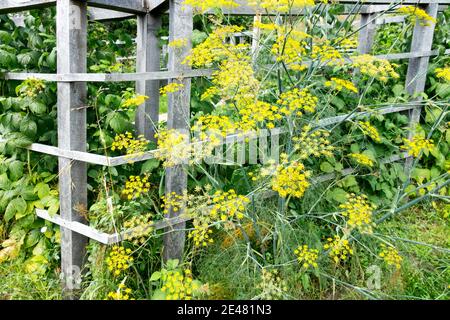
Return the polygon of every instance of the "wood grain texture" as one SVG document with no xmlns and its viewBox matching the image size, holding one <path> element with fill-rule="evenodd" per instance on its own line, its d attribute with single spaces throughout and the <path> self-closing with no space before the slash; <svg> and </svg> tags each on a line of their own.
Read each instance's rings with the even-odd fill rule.
<svg viewBox="0 0 450 320">
<path fill-rule="evenodd" d="M 192 47 L 193 17 L 192 9 L 184 4 L 183 0 L 170 0 L 169 27 L 170 41 L 181 39 L 186 40 L 186 45 L 180 48 L 169 47 L 169 53 L 168 70 L 174 72 L 188 70 L 191 68 L 186 64 L 182 64 Z M 168 116 L 167 125 L 169 129 L 181 130 L 185 133 L 189 131 L 191 80 L 186 78 L 180 81 L 176 81 L 183 85 L 182 89 L 176 92 L 168 94 Z M 182 222 L 167 229 L 168 232 L 164 237 L 163 257 L 165 260 L 178 258 L 181 259 L 184 251 L 185 233 L 185 222 Z M 181 195 L 187 188 L 187 175 L 185 165 L 179 165 L 174 167 L 166 169 L 165 181 L 166 195 L 174 192 Z M 170 210 L 166 218 L 174 218 L 184 213 L 184 209 L 177 211 Z"/>
<path fill-rule="evenodd" d="M 136 68 L 138 72 L 144 72 L 160 71 L 160 58 L 161 54 L 160 50 L 159 41 L 157 34 L 161 26 L 161 16 L 156 16 L 151 14 L 148 14 L 137 17 L 137 49 Z M 135 123 L 136 129 L 139 135 L 143 134 L 147 140 L 156 141 L 154 135 L 155 135 L 159 119 L 159 99 L 160 95 L 159 90 L 160 84 L 160 80 L 141 80 L 136 82 L 136 93 L 148 96 L 149 98 L 144 104 L 138 107 L 136 114 Z"/>
<path fill-rule="evenodd" d="M 86 3 L 70 0 L 59 0 L 57 4 L 57 65 L 58 73 L 86 72 L 87 64 L 87 10 Z M 86 118 L 87 88 L 86 83 L 78 82 L 76 83 L 58 83 L 57 92 L 57 99 L 58 147 L 64 150 L 86 152 Z M 82 214 L 87 207 L 87 180 L 86 163 L 59 157 L 59 187 L 61 216 L 64 220 L 85 223 L 86 221 Z M 61 267 L 64 278 L 63 283 L 64 296 L 70 299 L 76 297 L 75 283 L 73 277 L 79 277 L 85 258 L 85 248 L 88 238 L 65 228 L 61 228 Z"/>
</svg>

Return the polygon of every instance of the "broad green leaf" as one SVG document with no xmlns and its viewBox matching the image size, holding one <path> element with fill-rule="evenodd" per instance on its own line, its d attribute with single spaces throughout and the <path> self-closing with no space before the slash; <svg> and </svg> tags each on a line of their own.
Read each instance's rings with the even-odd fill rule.
<svg viewBox="0 0 450 320">
<path fill-rule="evenodd" d="M 149 159 L 143 163 L 141 170 L 141 174 L 145 173 L 149 173 L 153 171 L 155 169 L 159 167 L 160 163 L 161 162 L 157 159 Z"/>
<path fill-rule="evenodd" d="M 12 181 L 16 181 L 23 177 L 24 163 L 20 161 L 16 160 L 10 163 L 8 167 L 10 174 L 10 178 Z"/>
<path fill-rule="evenodd" d="M 26 202 L 23 198 L 19 197 L 12 200 L 11 201 L 7 206 L 5 212 L 4 218 L 6 222 L 7 222 L 13 218 L 16 214 L 23 214 L 25 213 L 27 209 L 27 204 Z"/>
<path fill-rule="evenodd" d="M 334 171 L 334 168 L 329 162 L 325 161 L 321 163 L 320 167 L 321 171 L 328 173 L 330 173 Z"/>
</svg>

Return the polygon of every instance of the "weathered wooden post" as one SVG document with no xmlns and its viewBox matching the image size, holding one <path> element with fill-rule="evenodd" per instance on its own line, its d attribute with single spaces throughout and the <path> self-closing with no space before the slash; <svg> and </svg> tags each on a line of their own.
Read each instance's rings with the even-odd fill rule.
<svg viewBox="0 0 450 320">
<path fill-rule="evenodd" d="M 358 37 L 358 46 L 357 51 L 361 54 L 367 54 L 371 52 L 373 46 L 374 38 L 376 31 L 376 14 L 372 12 L 372 11 L 375 6 L 367 6 L 364 11 L 361 12 L 360 29 Z"/>
<path fill-rule="evenodd" d="M 136 64 L 136 72 L 143 72 L 160 71 L 160 52 L 159 41 L 157 33 L 161 26 L 161 17 L 149 13 L 145 15 L 138 15 L 137 20 L 137 41 Z M 159 90 L 160 80 L 136 81 L 136 93 L 149 96 L 149 99 L 137 109 L 135 121 L 136 130 L 139 135 L 143 134 L 147 140 L 155 141 L 154 137 L 159 119 Z"/>
<path fill-rule="evenodd" d="M 59 74 L 86 73 L 87 58 L 87 6 L 85 2 L 70 0 L 58 0 L 57 5 L 57 70 Z M 86 117 L 87 87 L 85 82 L 59 82 L 57 88 L 57 99 L 58 147 L 64 150 L 86 151 Z M 87 180 L 86 163 L 59 157 L 59 178 L 60 212 L 63 219 L 70 221 L 86 222 L 83 215 L 87 209 Z M 81 281 L 81 271 L 85 255 L 85 247 L 87 243 L 87 238 L 79 234 L 61 227 L 61 269 L 63 280 L 63 291 L 65 298 L 73 299 Z"/>
<path fill-rule="evenodd" d="M 427 74 L 429 63 L 429 56 L 422 56 L 420 57 L 410 58 L 406 78 L 406 82 L 405 86 L 408 93 L 412 95 L 423 92 L 425 88 Z M 434 36 L 435 24 L 430 22 L 425 26 L 419 19 L 415 24 L 410 52 L 422 52 L 431 50 Z M 413 137 L 415 126 L 420 122 L 421 108 L 420 106 L 409 111 L 409 125 L 410 129 L 409 134 L 409 138 Z M 437 18 L 438 8 L 437 2 L 432 4 L 418 5 L 418 7 L 426 11 L 431 16 Z M 413 158 L 408 158 L 406 161 L 406 170 L 410 170 L 413 162 Z M 416 100 L 419 104 L 423 97 L 417 97 Z"/>
<path fill-rule="evenodd" d="M 186 44 L 182 47 L 169 47 L 169 53 L 168 70 L 174 72 L 187 70 L 191 67 L 182 63 L 192 48 L 193 14 L 191 7 L 185 5 L 183 0 L 169 0 L 170 8 L 169 10 L 170 20 L 169 32 L 170 36 L 169 41 L 180 40 L 185 40 Z M 181 90 L 168 95 L 168 120 L 167 124 L 169 129 L 175 129 L 179 130 L 183 133 L 188 133 L 189 128 L 191 78 L 185 78 L 179 82 L 184 85 Z M 185 222 L 168 227 L 164 239 L 163 256 L 164 260 L 172 259 L 176 258 L 181 259 L 183 255 L 185 238 Z M 173 193 L 182 194 L 187 187 L 187 175 L 184 165 L 178 165 L 174 167 L 166 169 L 166 195 Z M 168 218 L 172 218 L 183 214 L 184 210 L 175 211 L 169 208 Z"/>
</svg>

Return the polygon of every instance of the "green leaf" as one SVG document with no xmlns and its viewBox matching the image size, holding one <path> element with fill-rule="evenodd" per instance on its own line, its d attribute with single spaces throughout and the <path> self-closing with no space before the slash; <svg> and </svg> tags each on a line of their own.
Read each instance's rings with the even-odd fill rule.
<svg viewBox="0 0 450 320">
<path fill-rule="evenodd" d="M 6 173 L 4 173 L 0 175 L 0 189 L 6 190 L 10 188 L 11 183 Z"/>
<path fill-rule="evenodd" d="M 35 101 L 33 101 L 33 102 L 29 104 L 29 108 L 33 113 L 38 114 L 42 114 L 46 113 L 47 109 L 46 105 L 42 103 Z"/>
<path fill-rule="evenodd" d="M 166 296 L 166 295 L 161 289 L 157 289 L 159 290 L 156 290 L 151 298 L 153 300 L 165 300 Z"/>
<path fill-rule="evenodd" d="M 152 171 L 155 169 L 159 167 L 160 163 L 161 162 L 157 159 L 150 159 L 143 163 L 141 170 L 141 174 L 153 172 Z"/>
<path fill-rule="evenodd" d="M 113 130 L 117 133 L 122 133 L 127 129 L 128 125 L 128 120 L 125 116 L 121 114 L 116 112 L 112 117 L 109 122 L 109 124 Z"/>
<path fill-rule="evenodd" d="M 150 281 L 158 281 L 161 277 L 161 272 L 157 271 L 158 272 L 154 272 L 151 276 Z"/>
<path fill-rule="evenodd" d="M 15 160 L 10 163 L 8 168 L 10 173 L 10 178 L 12 181 L 16 181 L 21 178 L 23 177 L 24 163 L 20 162 L 22 161 Z"/>
<path fill-rule="evenodd" d="M 6 222 L 7 222 L 13 218 L 16 214 L 25 214 L 25 213 L 27 209 L 27 204 L 26 202 L 23 198 L 19 197 L 12 200 L 11 201 L 6 208 L 4 218 Z"/>
<path fill-rule="evenodd" d="M 167 269 L 172 270 L 176 269 L 178 267 L 179 261 L 178 259 L 171 259 L 166 262 L 167 268 Z"/>
<path fill-rule="evenodd" d="M 39 199 L 42 199 L 48 195 L 49 195 L 50 191 L 50 189 L 49 185 L 41 182 L 42 183 L 38 183 L 34 188 L 34 192 L 37 192 Z"/>
<path fill-rule="evenodd" d="M 346 202 L 347 198 L 347 194 L 344 189 L 339 188 L 335 188 L 328 192 L 326 197 L 328 201 L 337 201 L 338 203 L 342 203 Z"/>
<path fill-rule="evenodd" d="M 321 171 L 325 172 L 326 173 L 330 173 L 334 171 L 334 168 L 329 162 L 325 161 L 321 163 L 320 167 Z"/>
<path fill-rule="evenodd" d="M 33 138 L 36 136 L 37 130 L 37 123 L 29 119 L 25 119 L 21 122 L 20 127 L 20 132 L 31 138 Z"/>
</svg>

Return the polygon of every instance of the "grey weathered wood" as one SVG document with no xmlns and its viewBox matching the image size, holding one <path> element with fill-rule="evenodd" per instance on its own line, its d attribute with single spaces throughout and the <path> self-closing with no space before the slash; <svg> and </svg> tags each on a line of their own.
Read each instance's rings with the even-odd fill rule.
<svg viewBox="0 0 450 320">
<path fill-rule="evenodd" d="M 36 213 L 38 217 L 56 224 L 64 228 L 72 231 L 76 233 L 84 236 L 90 239 L 92 239 L 104 244 L 109 244 L 110 235 L 99 231 L 89 226 L 76 221 L 71 221 L 63 218 L 59 215 L 51 215 L 45 210 L 40 209 L 36 209 Z"/>
<path fill-rule="evenodd" d="M 137 35 L 137 51 L 136 66 L 137 72 L 148 72 L 160 70 L 160 50 L 159 41 L 157 34 L 161 26 L 161 16 L 155 16 L 151 14 L 138 16 L 137 25 L 138 30 Z M 160 80 L 143 80 L 136 83 L 136 89 L 137 93 L 150 97 L 143 105 L 139 106 L 136 115 L 135 124 L 138 134 L 144 135 L 147 140 L 156 141 L 154 137 L 158 125 L 159 109 L 159 95 Z"/>
<path fill-rule="evenodd" d="M 211 76 L 213 70 L 209 69 L 197 69 L 195 70 L 163 71 L 146 72 L 138 73 L 113 73 L 109 74 L 103 73 L 83 73 L 61 74 L 28 73 L 0 73 L 0 78 L 7 80 L 25 80 L 32 77 L 48 81 L 65 82 L 128 82 L 152 80 L 160 80 L 177 79 L 195 77 Z"/>
<path fill-rule="evenodd" d="M 77 1 L 83 2 L 87 2 L 89 6 L 94 7 L 102 8 L 122 12 L 138 14 L 144 14 L 148 11 L 144 0 L 79 0 Z"/>
<path fill-rule="evenodd" d="M 121 20 L 125 19 L 134 18 L 136 15 L 132 13 L 127 13 L 111 10 L 100 8 L 88 8 L 88 14 L 89 20 L 94 21 L 103 22 L 115 20 Z"/>
<path fill-rule="evenodd" d="M 376 33 L 376 14 L 372 13 L 361 13 L 360 28 L 358 39 L 358 46 L 357 51 L 361 54 L 367 54 L 371 52 L 373 46 L 375 33 Z"/>
<path fill-rule="evenodd" d="M 70 0 L 59 0 L 57 4 L 57 65 L 58 73 L 86 72 L 87 62 L 87 8 L 86 3 Z M 57 92 L 58 100 L 57 105 L 58 147 L 65 150 L 86 151 L 86 115 L 87 91 L 86 83 L 80 82 L 76 83 L 58 83 Z M 66 158 L 59 157 L 59 179 L 60 211 L 62 219 L 83 223 L 87 220 L 82 215 L 87 209 L 87 181 L 86 162 L 72 161 Z M 66 297 L 71 298 L 76 296 L 76 284 L 81 276 L 81 270 L 85 257 L 85 248 L 88 238 L 65 228 L 61 228 L 61 271 L 63 275 L 63 289 Z"/>
<path fill-rule="evenodd" d="M 191 67 L 182 63 L 190 52 L 192 46 L 193 18 L 192 8 L 186 6 L 182 0 L 170 0 L 169 18 L 170 22 L 169 29 L 170 41 L 181 39 L 185 39 L 187 43 L 183 48 L 169 48 L 168 71 L 188 70 Z M 189 132 L 190 127 L 189 123 L 190 113 L 190 101 L 191 79 L 184 79 L 180 82 L 185 86 L 180 90 L 168 95 L 168 119 L 167 124 L 169 129 L 174 129 L 179 130 L 185 133 Z M 176 258 L 181 259 L 183 255 L 185 238 L 185 222 L 173 226 L 173 232 L 167 233 L 164 238 L 163 258 L 166 260 Z M 187 175 L 185 165 L 180 165 L 166 169 L 166 195 L 174 192 L 181 195 L 187 188 Z M 173 218 L 184 213 L 184 209 L 177 211 L 169 210 L 168 217 Z"/>
<path fill-rule="evenodd" d="M 0 14 L 18 12 L 26 10 L 36 9 L 54 6 L 57 0 L 2 0 L 0 4 Z"/>
<path fill-rule="evenodd" d="M 423 57 L 419 57 L 411 58 L 409 61 L 405 84 L 406 90 L 410 95 L 418 94 L 424 91 L 426 83 L 426 79 L 429 63 L 429 59 L 428 55 Z M 410 52 L 425 51 L 431 50 L 434 34 L 435 26 L 434 22 L 427 25 L 422 25 L 418 20 L 414 28 L 413 37 Z M 410 139 L 414 133 L 415 127 L 420 121 L 421 112 L 421 108 L 412 109 L 409 114 L 410 120 L 409 124 L 410 130 L 408 135 Z M 431 16 L 435 18 L 437 17 L 438 8 L 438 4 L 430 4 L 428 5 L 420 5 L 419 7 L 423 9 Z M 413 158 L 407 159 L 405 167 L 408 172 L 411 168 L 413 163 Z M 422 101 L 422 97 L 418 96 L 415 101 Z"/>
</svg>

